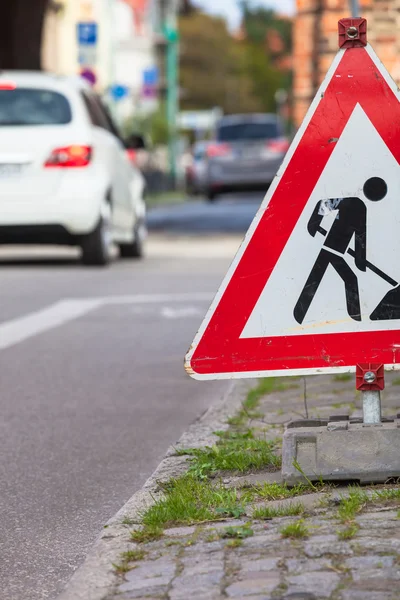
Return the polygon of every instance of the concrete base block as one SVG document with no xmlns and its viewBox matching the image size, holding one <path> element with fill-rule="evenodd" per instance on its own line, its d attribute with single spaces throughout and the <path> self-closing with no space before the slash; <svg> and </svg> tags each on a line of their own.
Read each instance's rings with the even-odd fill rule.
<svg viewBox="0 0 400 600">
<path fill-rule="evenodd" d="M 284 434 L 282 452 L 282 479 L 291 486 L 304 481 L 304 477 L 294 465 L 294 460 L 298 462 L 306 477 L 315 482 L 321 478 L 325 481 L 348 481 L 353 480 L 363 483 L 382 483 L 391 478 L 400 477 L 400 420 L 396 419 L 390 422 L 385 422 L 379 425 L 369 426 L 344 420 L 323 423 L 319 421 L 314 424 L 309 421 L 299 422 L 289 425 Z"/>
</svg>

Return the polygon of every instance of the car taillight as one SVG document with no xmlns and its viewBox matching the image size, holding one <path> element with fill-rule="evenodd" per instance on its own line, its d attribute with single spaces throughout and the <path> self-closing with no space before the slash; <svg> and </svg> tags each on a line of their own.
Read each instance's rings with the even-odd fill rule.
<svg viewBox="0 0 400 600">
<path fill-rule="evenodd" d="M 64 147 L 54 149 L 45 163 L 45 167 L 71 168 L 72 167 L 85 167 L 90 163 L 92 155 L 92 150 L 91 146 L 75 145 Z"/>
<path fill-rule="evenodd" d="M 266 148 L 271 151 L 278 153 L 286 153 L 289 148 L 290 145 L 287 139 L 283 138 L 279 139 L 277 139 L 268 141 L 266 145 Z"/>
<path fill-rule="evenodd" d="M 207 149 L 207 153 L 208 157 L 221 157 L 229 155 L 231 152 L 231 147 L 229 144 L 225 143 L 216 143 L 214 144 L 210 144 Z"/>
<path fill-rule="evenodd" d="M 9 91 L 15 90 L 17 86 L 15 82 L 4 80 L 0 80 L 0 90 L 4 90 Z"/>
<path fill-rule="evenodd" d="M 132 149 L 127 149 L 126 151 L 126 155 L 128 158 L 132 163 L 136 163 L 137 155 L 136 150 Z"/>
</svg>

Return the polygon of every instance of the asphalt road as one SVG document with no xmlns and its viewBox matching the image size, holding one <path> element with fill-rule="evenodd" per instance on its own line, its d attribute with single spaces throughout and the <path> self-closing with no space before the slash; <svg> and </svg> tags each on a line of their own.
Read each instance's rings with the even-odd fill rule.
<svg viewBox="0 0 400 600">
<path fill-rule="evenodd" d="M 160 461 L 168 446 L 176 441 L 188 425 L 224 393 L 226 382 L 198 383 L 186 377 L 182 366 L 183 356 L 240 241 L 240 236 L 187 237 L 189 233 L 244 232 L 260 201 L 240 197 L 212 205 L 199 202 L 157 211 L 149 217 L 151 228 L 166 233 L 167 237 L 153 236 L 149 241 L 149 256 L 142 262 L 116 262 L 107 270 L 82 268 L 72 252 L 21 248 L 0 250 L 1 293 L 0 300 L 0 403 L 2 416 L 0 442 L 0 596 L 6 600 L 33 600 L 54 598 L 83 559 L 104 524 L 144 482 Z M 216 228 L 216 214 L 221 227 Z"/>
</svg>

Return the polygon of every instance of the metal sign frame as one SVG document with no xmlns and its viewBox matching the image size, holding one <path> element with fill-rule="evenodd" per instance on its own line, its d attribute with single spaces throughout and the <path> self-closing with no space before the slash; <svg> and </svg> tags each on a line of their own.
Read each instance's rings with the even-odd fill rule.
<svg viewBox="0 0 400 600">
<path fill-rule="evenodd" d="M 196 379 L 219 379 L 344 372 L 355 372 L 357 363 L 383 363 L 386 369 L 400 369 L 400 329 L 383 330 L 328 334 L 269 337 L 241 338 L 242 332 L 303 210 L 335 147 L 356 105 L 360 104 L 396 160 L 400 162 L 400 91 L 371 47 L 367 46 L 340 49 L 305 118 L 230 268 L 186 357 L 185 366 L 187 373 Z M 290 198 L 290 212 L 286 208 Z"/>
</svg>

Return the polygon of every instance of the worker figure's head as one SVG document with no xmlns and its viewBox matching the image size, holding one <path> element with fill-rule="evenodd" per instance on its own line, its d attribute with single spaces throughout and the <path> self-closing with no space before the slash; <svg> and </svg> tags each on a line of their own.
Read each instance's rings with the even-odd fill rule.
<svg viewBox="0 0 400 600">
<path fill-rule="evenodd" d="M 364 194 L 366 198 L 372 201 L 379 201 L 383 199 L 387 194 L 388 189 L 386 182 L 382 178 L 378 177 L 372 177 L 367 180 L 364 185 L 363 190 Z"/>
</svg>

